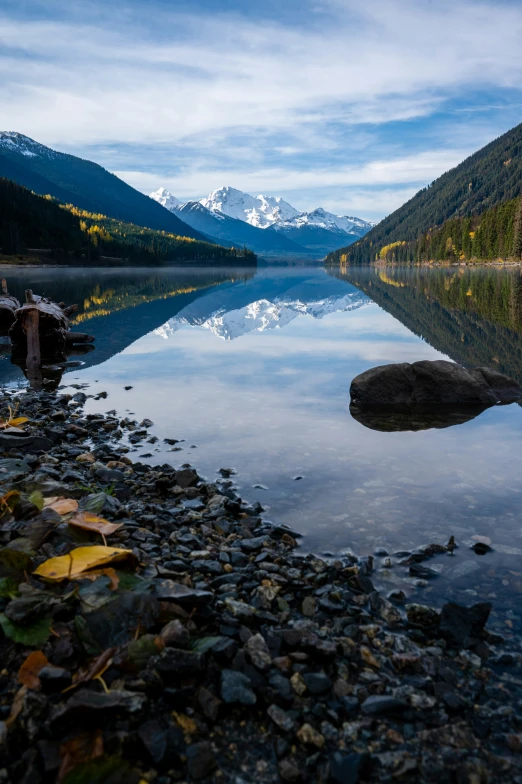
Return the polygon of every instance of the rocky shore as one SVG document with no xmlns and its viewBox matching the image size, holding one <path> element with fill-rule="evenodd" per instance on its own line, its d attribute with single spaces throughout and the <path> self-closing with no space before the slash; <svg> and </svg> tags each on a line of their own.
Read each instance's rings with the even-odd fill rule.
<svg viewBox="0 0 522 784">
<path fill-rule="evenodd" d="M 328 559 L 298 553 L 298 533 L 263 521 L 261 507 L 239 499 L 227 468 L 215 483 L 202 480 L 192 466 L 153 466 L 129 460 L 127 443 L 146 438 L 150 421 L 139 423 L 110 414 L 84 414 L 85 392 L 75 394 L 41 393 L 2 394 L 0 440 L 0 784 L 109 784 L 191 782 L 269 783 L 274 782 L 391 782 L 473 784 L 522 782 L 519 759 L 522 742 L 522 655 L 486 629 L 491 605 L 483 602 L 467 608 L 450 602 L 439 610 L 407 602 L 399 589 L 386 597 L 376 590 L 373 557 Z M 452 538 L 445 547 L 433 545 L 400 555 L 404 566 L 422 579 L 425 559 L 456 547 Z"/>
</svg>

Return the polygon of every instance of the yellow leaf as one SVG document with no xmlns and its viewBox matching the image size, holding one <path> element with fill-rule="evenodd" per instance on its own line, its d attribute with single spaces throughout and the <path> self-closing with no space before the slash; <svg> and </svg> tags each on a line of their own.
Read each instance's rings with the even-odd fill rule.
<svg viewBox="0 0 522 784">
<path fill-rule="evenodd" d="M 48 559 L 35 570 L 34 574 L 47 579 L 57 581 L 73 578 L 90 569 L 118 561 L 125 560 L 135 561 L 135 557 L 131 550 L 98 545 L 77 548 L 72 550 L 69 554 Z"/>
<path fill-rule="evenodd" d="M 78 508 L 78 503 L 75 499 L 60 497 L 52 497 L 50 498 L 44 499 L 44 508 L 51 508 L 59 514 L 64 515 L 77 510 Z"/>
<path fill-rule="evenodd" d="M 197 726 L 194 720 L 185 714 L 172 711 L 172 716 L 183 731 L 188 734 L 195 734 L 197 731 Z"/>
<path fill-rule="evenodd" d="M 29 421 L 29 417 L 17 417 L 19 418 L 10 419 L 9 421 L 9 425 L 12 426 L 16 427 Z"/>
<path fill-rule="evenodd" d="M 72 517 L 68 522 L 68 524 L 74 527 L 80 528 L 84 530 L 91 531 L 107 536 L 120 529 L 124 525 L 121 523 L 119 524 L 111 523 L 105 519 L 89 512 L 81 512 Z"/>
</svg>

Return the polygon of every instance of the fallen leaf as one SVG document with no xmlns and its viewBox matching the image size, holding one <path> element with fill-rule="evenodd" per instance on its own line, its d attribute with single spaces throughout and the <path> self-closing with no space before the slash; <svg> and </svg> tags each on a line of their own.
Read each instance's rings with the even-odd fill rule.
<svg viewBox="0 0 522 784">
<path fill-rule="evenodd" d="M 62 761 L 58 775 L 57 782 L 61 782 L 69 772 L 79 765 L 84 765 L 94 759 L 103 756 L 103 738 L 101 730 L 95 730 L 94 732 L 81 734 L 61 744 L 60 749 L 60 754 Z"/>
<path fill-rule="evenodd" d="M 34 651 L 25 659 L 18 672 L 18 681 L 29 689 L 35 690 L 40 688 L 40 679 L 38 678 L 38 674 L 48 663 L 48 659 L 42 651 Z"/>
<path fill-rule="evenodd" d="M 47 640 L 52 632 L 50 631 L 52 616 L 45 616 L 29 626 L 20 626 L 11 622 L 4 613 L 0 613 L 0 625 L 5 635 L 14 641 L 28 646 L 35 647 L 43 645 Z"/>
<path fill-rule="evenodd" d="M 73 677 L 73 683 L 63 691 L 66 692 L 81 684 L 100 677 L 108 668 L 112 662 L 112 658 L 116 650 L 115 648 L 109 648 L 102 653 L 87 667 L 81 668 Z"/>
<path fill-rule="evenodd" d="M 26 695 L 28 690 L 26 686 L 22 686 L 16 693 L 13 702 L 11 706 L 11 710 L 9 716 L 6 720 L 6 724 L 8 728 L 12 726 L 15 722 L 17 718 L 23 707 L 25 695 Z"/>
<path fill-rule="evenodd" d="M 4 494 L 0 499 L 0 517 L 9 512 L 10 512 L 19 501 L 21 496 L 19 492 L 11 490 Z"/>
<path fill-rule="evenodd" d="M 29 421 L 29 417 L 16 417 L 18 418 L 10 419 L 8 423 L 10 426 L 17 427 Z"/>
<path fill-rule="evenodd" d="M 70 519 L 68 520 L 68 524 L 81 529 L 98 533 L 104 536 L 108 536 L 123 527 L 123 523 L 116 524 L 109 521 L 90 512 L 80 512 Z"/>
<path fill-rule="evenodd" d="M 184 733 L 189 734 L 195 734 L 197 731 L 197 726 L 194 720 L 188 716 L 184 714 L 173 711 L 172 716 Z"/>
<path fill-rule="evenodd" d="M 78 503 L 75 499 L 62 497 L 52 497 L 50 498 L 44 499 L 44 508 L 51 508 L 59 514 L 64 515 L 77 510 L 78 508 Z"/>
<path fill-rule="evenodd" d="M 106 576 L 110 578 L 110 590 L 115 591 L 118 587 L 120 579 L 114 568 L 109 567 L 104 569 L 97 569 L 87 572 L 85 572 L 80 575 L 73 578 L 74 579 L 85 579 L 93 581 L 102 576 Z"/>
<path fill-rule="evenodd" d="M 72 550 L 69 554 L 48 559 L 35 570 L 34 574 L 47 579 L 57 581 L 73 578 L 91 569 L 115 562 L 125 560 L 136 561 L 135 556 L 131 550 L 119 548 L 114 548 L 98 545 L 93 546 L 81 547 Z"/>
</svg>

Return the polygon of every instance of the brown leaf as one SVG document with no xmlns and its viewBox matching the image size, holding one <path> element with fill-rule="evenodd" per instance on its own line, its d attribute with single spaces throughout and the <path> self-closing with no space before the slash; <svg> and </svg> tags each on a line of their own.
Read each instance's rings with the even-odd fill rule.
<svg viewBox="0 0 522 784">
<path fill-rule="evenodd" d="M 9 729 L 15 722 L 16 720 L 23 707 L 25 695 L 26 695 L 28 690 L 26 686 L 21 686 L 21 688 L 16 692 L 11 708 L 10 714 L 5 723 Z"/>
<path fill-rule="evenodd" d="M 25 659 L 18 672 L 18 681 L 29 689 L 36 690 L 40 688 L 40 681 L 37 674 L 48 664 L 47 656 L 41 651 L 34 651 Z"/>
<path fill-rule="evenodd" d="M 116 650 L 115 648 L 109 648 L 103 652 L 85 668 L 81 668 L 73 677 L 73 682 L 71 686 L 67 687 L 64 691 L 68 691 L 73 688 L 81 684 L 89 681 L 102 675 L 112 663 L 112 658 Z"/>
<path fill-rule="evenodd" d="M 87 579 L 92 581 L 96 580 L 100 576 L 108 576 L 111 581 L 109 588 L 113 591 L 117 590 L 119 583 L 119 577 L 114 568 L 109 567 L 104 569 L 97 569 L 82 573 L 74 577 L 73 579 Z"/>
<path fill-rule="evenodd" d="M 80 734 L 60 745 L 60 754 L 62 761 L 57 779 L 58 784 L 64 779 L 69 772 L 78 766 L 84 765 L 93 759 L 103 756 L 103 737 L 100 729 Z"/>
<path fill-rule="evenodd" d="M 44 500 L 44 508 L 50 508 L 52 509 L 61 515 L 65 515 L 78 509 L 78 503 L 75 499 L 62 497 L 51 497 Z"/>
<path fill-rule="evenodd" d="M 105 519 L 90 512 L 79 512 L 71 518 L 68 522 L 69 525 L 85 530 L 101 534 L 103 536 L 108 536 L 120 529 L 123 525 L 123 523 L 117 524 L 111 523 Z"/>
</svg>

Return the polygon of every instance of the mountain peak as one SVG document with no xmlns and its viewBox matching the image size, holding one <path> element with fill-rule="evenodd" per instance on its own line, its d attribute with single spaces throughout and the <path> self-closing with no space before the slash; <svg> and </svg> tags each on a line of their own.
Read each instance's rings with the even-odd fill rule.
<svg viewBox="0 0 522 784">
<path fill-rule="evenodd" d="M 60 155 L 57 152 L 37 142 L 24 134 L 14 131 L 0 131 L 0 148 L 8 149 L 11 152 L 18 153 L 27 157 L 35 157 L 39 156 L 54 157 Z"/>
<path fill-rule="evenodd" d="M 205 198 L 201 200 L 201 204 L 213 212 L 220 212 L 233 218 L 241 220 L 259 228 L 267 228 L 282 220 L 286 220 L 298 214 L 297 210 L 281 198 L 261 195 L 255 197 L 230 186 L 225 186 L 213 191 Z"/>
<path fill-rule="evenodd" d="M 149 197 L 157 202 L 167 209 L 172 212 L 180 205 L 180 201 L 175 197 L 167 190 L 164 187 L 160 187 L 158 190 L 149 194 Z"/>
</svg>

